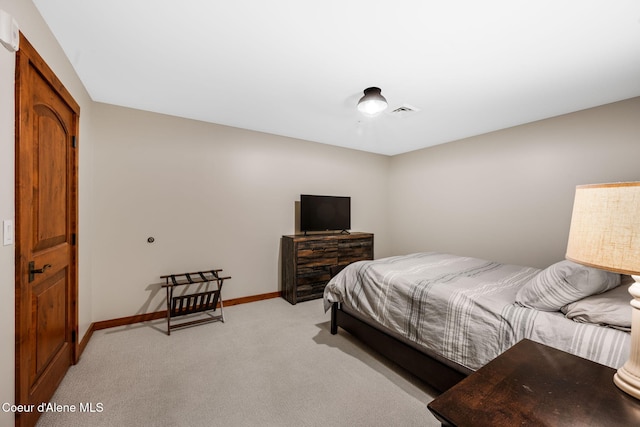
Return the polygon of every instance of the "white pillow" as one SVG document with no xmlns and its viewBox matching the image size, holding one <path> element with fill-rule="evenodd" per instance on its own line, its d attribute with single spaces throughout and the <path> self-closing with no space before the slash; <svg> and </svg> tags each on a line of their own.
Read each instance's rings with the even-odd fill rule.
<svg viewBox="0 0 640 427">
<path fill-rule="evenodd" d="M 516 303 L 522 306 L 545 311 L 559 311 L 563 306 L 594 294 L 598 294 L 617 287 L 620 283 L 620 274 L 613 273 L 598 269 L 584 266 L 570 261 L 564 260 L 548 267 L 537 274 L 519 290 L 516 296 Z"/>
</svg>

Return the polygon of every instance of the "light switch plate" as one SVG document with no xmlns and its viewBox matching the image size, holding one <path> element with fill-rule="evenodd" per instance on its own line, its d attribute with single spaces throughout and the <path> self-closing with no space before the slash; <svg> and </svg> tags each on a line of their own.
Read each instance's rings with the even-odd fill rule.
<svg viewBox="0 0 640 427">
<path fill-rule="evenodd" d="M 3 223 L 3 245 L 5 246 L 12 245 L 14 242 L 14 230 L 13 221 L 11 220 L 4 220 Z"/>
</svg>

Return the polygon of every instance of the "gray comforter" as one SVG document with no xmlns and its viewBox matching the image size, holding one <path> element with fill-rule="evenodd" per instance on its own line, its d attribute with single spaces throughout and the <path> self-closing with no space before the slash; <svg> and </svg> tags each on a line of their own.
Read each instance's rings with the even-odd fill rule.
<svg viewBox="0 0 640 427">
<path fill-rule="evenodd" d="M 620 367 L 628 357 L 630 337 L 629 333 L 593 324 L 578 323 L 565 318 L 561 312 L 544 312 L 519 306 L 514 303 L 517 290 L 541 270 L 534 268 L 503 264 L 484 260 L 438 253 L 417 253 L 409 255 L 353 263 L 332 279 L 324 290 L 325 310 L 334 302 L 340 302 L 372 322 L 469 369 L 476 370 L 522 339 L 527 338 L 571 353 L 614 368 Z"/>
</svg>

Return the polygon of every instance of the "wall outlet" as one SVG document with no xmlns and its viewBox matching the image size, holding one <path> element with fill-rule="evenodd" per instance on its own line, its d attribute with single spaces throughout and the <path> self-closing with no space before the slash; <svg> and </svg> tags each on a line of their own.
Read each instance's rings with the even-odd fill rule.
<svg viewBox="0 0 640 427">
<path fill-rule="evenodd" d="M 3 245 L 5 246 L 12 245 L 14 242 L 14 230 L 13 221 L 11 220 L 4 220 L 3 223 Z"/>
</svg>

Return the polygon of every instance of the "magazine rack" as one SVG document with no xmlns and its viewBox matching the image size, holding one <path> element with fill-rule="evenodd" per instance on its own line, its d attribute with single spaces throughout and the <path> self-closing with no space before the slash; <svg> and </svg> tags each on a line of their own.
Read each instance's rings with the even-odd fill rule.
<svg viewBox="0 0 640 427">
<path fill-rule="evenodd" d="M 167 300 L 167 335 L 170 335 L 172 329 L 186 327 L 204 323 L 219 321 L 224 322 L 223 309 L 223 303 L 221 297 L 221 291 L 224 280 L 232 279 L 230 276 L 224 277 L 220 277 L 221 269 L 203 271 L 159 276 L 167 282 L 162 287 L 166 288 Z M 207 312 L 208 317 L 176 324 L 171 323 L 172 318 L 198 313 Z M 199 289 L 205 289 L 199 292 L 174 296 L 174 290 L 180 286 L 191 286 L 196 284 L 200 284 Z M 212 281 L 216 283 L 216 289 L 210 289 Z M 211 314 L 216 311 L 219 305 L 219 315 Z"/>
</svg>

